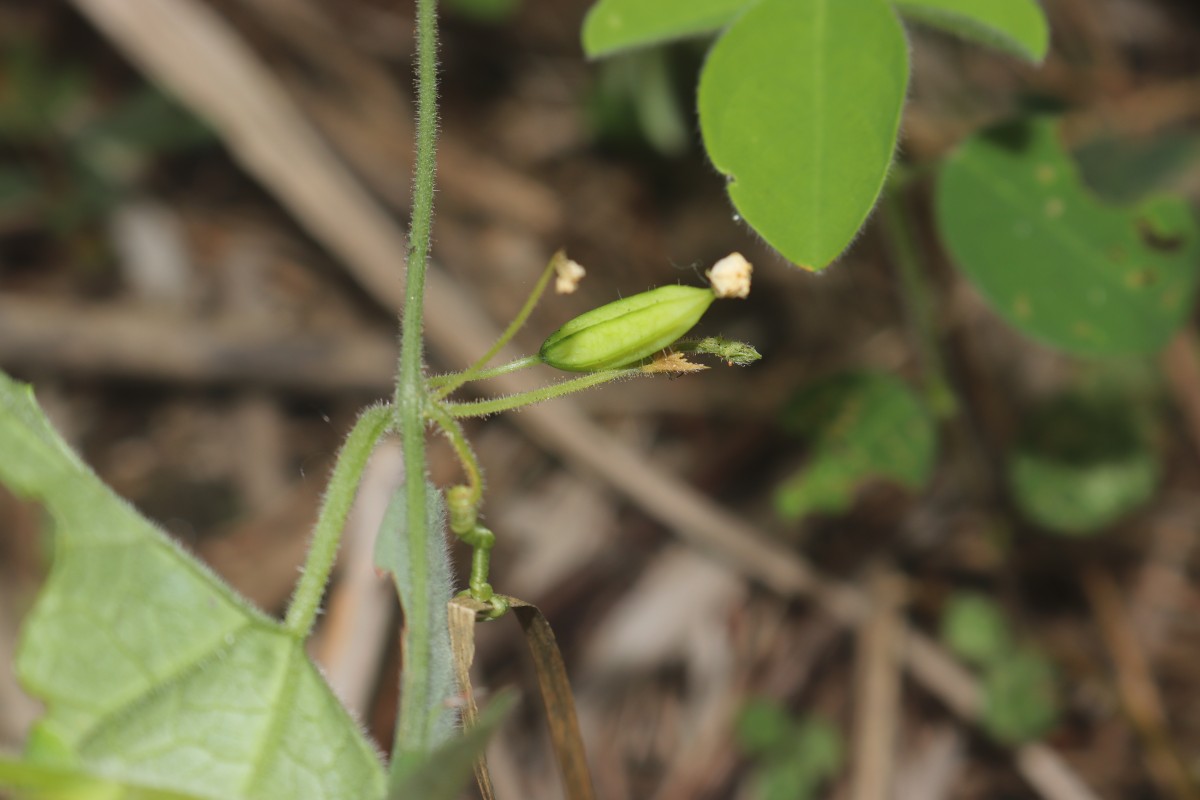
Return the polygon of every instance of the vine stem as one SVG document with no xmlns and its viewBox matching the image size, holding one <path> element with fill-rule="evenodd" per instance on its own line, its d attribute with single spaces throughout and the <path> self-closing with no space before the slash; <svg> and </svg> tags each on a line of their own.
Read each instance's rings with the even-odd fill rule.
<svg viewBox="0 0 1200 800">
<path fill-rule="evenodd" d="M 885 195 L 882 218 L 886 233 L 893 246 L 893 255 L 899 272 L 901 293 L 915 336 L 922 367 L 925 396 L 930 408 L 939 420 L 953 419 L 958 413 L 958 400 L 947 375 L 933 323 L 933 306 L 921 267 L 922 259 L 903 200 L 901 187 L 897 185 L 889 188 Z"/>
<path fill-rule="evenodd" d="M 384 435 L 392 421 L 392 407 L 380 405 L 369 408 L 360 415 L 340 451 L 323 502 L 301 577 L 289 606 L 284 625 L 297 638 L 305 638 L 311 630 L 335 560 L 342 532 L 366 463 L 378 440 Z"/>
<path fill-rule="evenodd" d="M 431 419 L 443 430 L 456 454 L 464 471 L 470 493 L 469 500 L 472 505 L 478 506 L 482 499 L 482 474 L 477 457 L 468 442 L 462 427 L 458 421 L 450 415 L 442 405 L 434 404 L 429 411 Z"/>
<path fill-rule="evenodd" d="M 417 115 L 413 205 L 406 267 L 405 304 L 401 321 L 401 339 L 395 398 L 404 458 L 407 507 L 405 531 L 411 561 L 418 567 L 412 570 L 411 596 L 415 607 L 404 609 L 406 625 L 401 707 L 393 751 L 393 766 L 398 765 L 402 744 L 401 728 L 423 698 L 422 688 L 430 681 L 433 632 L 430 628 L 429 579 L 425 568 L 429 544 L 427 505 L 425 493 L 426 471 L 422 324 L 426 267 L 432 226 L 437 126 L 436 0 L 416 0 L 417 77 Z"/>
</svg>

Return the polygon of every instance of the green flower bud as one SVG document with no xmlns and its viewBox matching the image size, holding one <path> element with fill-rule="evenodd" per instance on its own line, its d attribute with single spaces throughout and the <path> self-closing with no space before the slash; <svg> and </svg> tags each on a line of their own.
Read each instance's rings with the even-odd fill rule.
<svg viewBox="0 0 1200 800">
<path fill-rule="evenodd" d="M 576 317 L 546 339 L 540 350 L 540 357 L 548 365 L 567 371 L 587 372 L 624 367 L 635 363 L 671 345 L 695 325 L 715 298 L 712 289 L 672 285 L 658 288 L 610 303 Z"/>
<path fill-rule="evenodd" d="M 687 342 L 679 349 L 698 354 L 712 355 L 725 361 L 730 366 L 746 366 L 761 359 L 761 355 L 753 346 L 743 342 L 727 340 L 719 336 L 715 336 Z"/>
</svg>

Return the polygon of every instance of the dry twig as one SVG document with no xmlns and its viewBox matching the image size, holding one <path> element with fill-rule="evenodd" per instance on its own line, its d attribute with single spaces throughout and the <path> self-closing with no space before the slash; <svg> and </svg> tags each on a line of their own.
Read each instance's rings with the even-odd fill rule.
<svg viewBox="0 0 1200 800">
<path fill-rule="evenodd" d="M 297 331 L 248 314 L 205 321 L 189 319 L 141 304 L 110 304 L 102 305 L 24 297 L 0 297 L 0 363 L 30 369 L 52 369 L 79 374 L 134 377 L 194 384 L 225 383 L 289 388 L 309 392 L 361 392 L 376 396 L 388 394 L 395 362 L 396 344 L 387 338 L 363 333 L 316 334 Z"/>
<path fill-rule="evenodd" d="M 1090 567 L 1083 572 L 1083 584 L 1100 627 L 1115 669 L 1117 686 L 1125 710 L 1142 740 L 1145 753 L 1147 771 L 1164 796 L 1185 800 L 1198 800 L 1200 793 L 1186 766 L 1172 745 L 1164 706 L 1141 645 L 1126 613 L 1120 591 L 1112 577 L 1098 567 Z"/>
<path fill-rule="evenodd" d="M 891 793 L 900 697 L 900 675 L 899 652 L 896 646 L 897 631 L 900 626 L 900 606 L 903 589 L 896 575 L 879 565 L 871 574 L 868 589 L 872 605 L 869 617 L 859 630 L 855 691 L 854 752 L 851 800 L 887 800 Z"/>
</svg>

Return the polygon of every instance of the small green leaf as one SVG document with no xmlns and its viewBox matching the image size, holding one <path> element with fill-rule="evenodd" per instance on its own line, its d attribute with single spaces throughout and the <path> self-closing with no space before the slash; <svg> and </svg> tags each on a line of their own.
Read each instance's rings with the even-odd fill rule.
<svg viewBox="0 0 1200 800">
<path fill-rule="evenodd" d="M 107 113 L 78 132 L 80 143 L 89 149 L 106 146 L 123 148 L 144 155 L 151 155 L 183 151 L 211 144 L 217 140 L 211 129 L 172 98 L 157 89 L 147 87 L 131 94 Z"/>
<path fill-rule="evenodd" d="M 738 739 L 743 748 L 755 758 L 755 797 L 759 800 L 800 800 L 814 796 L 819 785 L 838 771 L 843 759 L 842 738 L 838 730 L 828 722 L 817 717 L 795 720 L 774 703 L 764 699 L 756 699 L 747 704 L 737 721 Z"/>
<path fill-rule="evenodd" d="M 935 439 L 934 423 L 913 392 L 900 380 L 881 373 L 851 373 L 824 380 L 803 390 L 786 411 L 785 426 L 811 441 L 811 457 L 805 468 L 776 489 L 775 504 L 782 517 L 796 519 L 813 512 L 840 512 L 848 509 L 858 486 L 870 478 L 886 478 L 913 489 L 923 486 L 933 466 Z"/>
<path fill-rule="evenodd" d="M 89 111 L 89 99 L 94 95 L 87 72 L 75 64 L 66 64 L 57 58 L 52 59 L 34 39 L 24 38 L 7 41 L 0 56 L 0 71 L 5 77 L 0 93 L 0 133 L 7 144 L 29 144 L 60 143 Z"/>
<path fill-rule="evenodd" d="M 747 753 L 762 757 L 769 757 L 783 750 L 789 750 L 798 733 L 797 725 L 790 715 L 775 702 L 765 698 L 753 698 L 743 707 L 736 720 L 735 732 L 740 747 Z"/>
<path fill-rule="evenodd" d="M 754 790 L 750 795 L 756 800 L 814 800 L 817 786 L 820 781 L 807 772 L 802 762 L 793 760 L 775 760 L 763 764 L 755 771 Z"/>
<path fill-rule="evenodd" d="M 967 141 L 944 165 L 937 189 L 936 206 L 940 231 L 962 270 L 998 313 L 1023 332 L 1064 350 L 1083 355 L 1107 355 L 1154 352 L 1164 345 L 1189 313 L 1200 269 L 1200 231 L 1190 209 L 1178 198 L 1157 198 L 1132 209 L 1106 206 L 1087 193 L 1058 139 L 1056 123 L 1048 119 L 1034 119 L 996 129 Z"/>
<path fill-rule="evenodd" d="M 714 31 L 724 26 L 742 10 L 757 0 L 600 0 L 592 6 L 585 19 L 582 36 L 585 53 L 590 59 L 627 49 L 661 43 Z"/>
<path fill-rule="evenodd" d="M 801 721 L 797 735 L 795 760 L 801 763 L 814 784 L 834 776 L 841 767 L 844 760 L 843 738 L 839 730 L 829 721 L 817 716 L 810 716 Z"/>
<path fill-rule="evenodd" d="M 113 782 L 216 799 L 273 797 L 376 798 L 384 795 L 384 773 L 377 755 L 306 656 L 303 643 L 275 621 L 259 613 L 103 485 L 55 433 L 34 402 L 30 388 L 0 375 L 0 479 L 18 494 L 42 502 L 56 522 L 55 557 L 47 582 L 24 626 L 17 659 L 17 673 L 30 694 L 44 701 L 48 709 L 31 736 L 28 758 L 35 763 L 69 768 Z"/>
<path fill-rule="evenodd" d="M 943 612 L 941 622 L 941 638 L 954 653 L 964 660 L 976 665 L 992 663 L 1012 650 L 1012 638 L 1002 610 L 993 600 L 980 594 L 963 592 L 952 596 Z"/>
<path fill-rule="evenodd" d="M 728 177 L 728 194 L 745 221 L 793 263 L 814 271 L 827 266 L 849 245 L 877 200 L 892 159 L 908 75 L 908 44 L 904 33 L 887 0 L 763 0 L 745 11 L 716 43 L 701 74 L 699 90 L 700 123 L 705 145 L 715 167 Z"/>
<path fill-rule="evenodd" d="M 761 359 L 761 354 L 750 344 L 733 340 L 729 340 L 719 336 L 712 336 L 694 340 L 680 340 L 676 346 L 681 352 L 688 352 L 700 355 L 710 355 L 724 361 L 730 366 L 747 366 Z"/>
<path fill-rule="evenodd" d="M 1030 454 L 1018 453 L 1010 465 L 1010 479 L 1022 510 L 1029 517 L 1050 530 L 1070 534 L 1085 535 L 1101 531 L 1104 527 L 1145 503 L 1157 487 L 1159 472 L 1156 462 L 1147 455 L 1126 461 L 1097 464 L 1089 467 L 1078 467 L 1048 460 Z"/>
<path fill-rule="evenodd" d="M 390 800 L 455 800 L 471 777 L 476 758 L 484 752 L 491 738 L 518 702 L 516 693 L 506 689 L 495 696 L 481 714 L 477 724 L 467 731 L 453 737 L 432 752 L 389 793 Z"/>
<path fill-rule="evenodd" d="M 45 188 L 35 173 L 20 165 L 2 165 L 0 169 L 0 215 L 11 216 L 23 213 L 28 213 L 36 208 L 36 203 L 44 197 Z"/>
<path fill-rule="evenodd" d="M 609 59 L 600 65 L 588 106 L 593 129 L 601 140 L 623 145 L 648 145 L 665 157 L 676 157 L 685 152 L 692 140 L 693 113 L 690 107 L 692 88 L 682 92 L 673 74 L 671 59 L 672 53 L 666 47 L 625 53 Z M 687 107 L 683 101 L 686 93 Z"/>
<path fill-rule="evenodd" d="M 1054 726 L 1058 717 L 1059 705 L 1054 669 L 1044 656 L 1033 650 L 1023 649 L 993 664 L 985 673 L 983 682 L 984 704 L 982 719 L 985 730 L 1000 743 L 1013 745 L 1038 737 Z"/>
<path fill-rule="evenodd" d="M 1088 398 L 1069 396 L 1057 399 L 1028 416 L 1020 440 L 1009 462 L 1009 479 L 1017 504 L 1028 517 L 1050 530 L 1068 534 L 1085 535 L 1097 532 L 1146 502 L 1157 488 L 1159 464 L 1128 404 L 1117 398 Z"/>
<path fill-rule="evenodd" d="M 409 620 L 404 627 L 402 646 L 405 653 L 412 652 L 411 639 L 418 615 L 424 616 L 419 626 L 430 634 L 429 657 L 414 666 L 407 661 L 401 676 L 401 700 L 391 779 L 392 792 L 419 771 L 430 754 L 453 738 L 457 718 L 453 701 L 457 693 L 448 623 L 447 607 L 453 591 L 451 572 L 445 538 L 446 514 L 441 494 L 431 483 L 425 482 L 428 536 L 424 562 L 420 563 L 411 556 L 407 533 L 407 487 L 401 486 L 395 491 L 388 506 L 376 540 L 374 561 L 378 568 L 392 574 L 403 611 Z"/>
<path fill-rule="evenodd" d="M 906 17 L 944 30 L 955 35 L 1000 49 L 1032 62 L 1041 62 L 1045 57 L 1049 44 L 1049 28 L 1043 11 L 1036 0 L 893 0 L 900 13 Z"/>
</svg>

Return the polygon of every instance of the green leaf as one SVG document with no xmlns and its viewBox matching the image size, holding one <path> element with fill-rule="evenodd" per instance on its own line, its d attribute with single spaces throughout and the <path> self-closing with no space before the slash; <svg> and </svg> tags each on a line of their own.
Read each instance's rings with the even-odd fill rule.
<svg viewBox="0 0 1200 800">
<path fill-rule="evenodd" d="M 76 64 L 66 64 L 59 58 L 51 58 L 32 38 L 5 42 L 0 55 L 0 72 L 6 77 L 0 89 L 0 134 L 8 144 L 33 144 L 60 143 L 63 137 L 69 134 L 80 118 L 88 115 L 89 99 L 93 93 L 88 73 Z"/>
<path fill-rule="evenodd" d="M 902 381 L 882 373 L 850 373 L 829 378 L 803 390 L 786 412 L 785 424 L 793 431 L 811 440 L 811 459 L 804 469 L 778 487 L 774 496 L 777 509 L 784 518 L 795 519 L 813 512 L 839 513 L 850 508 L 856 487 L 871 478 L 889 479 L 914 490 L 924 485 L 933 466 L 935 443 L 934 423 L 915 395 Z"/>
<path fill-rule="evenodd" d="M 1003 611 L 993 600 L 978 593 L 962 592 L 952 596 L 943 612 L 941 620 L 941 639 L 960 658 L 977 665 L 982 665 L 994 662 L 1012 650 L 1012 638 Z"/>
<path fill-rule="evenodd" d="M 105 114 L 79 132 L 80 143 L 87 147 L 118 146 L 140 154 L 150 155 L 183 151 L 211 144 L 218 141 L 211 129 L 172 98 L 153 87 L 146 87 L 129 95 Z"/>
<path fill-rule="evenodd" d="M 22 165 L 1 165 L 0 170 L 0 215 L 13 215 L 30 212 L 44 195 L 44 186 L 36 174 Z"/>
<path fill-rule="evenodd" d="M 392 574 L 406 619 L 402 644 L 406 656 L 401 679 L 401 699 L 392 767 L 392 792 L 422 766 L 429 754 L 452 739 L 457 719 L 453 702 L 458 693 L 449 632 L 447 607 L 453 590 L 449 557 L 445 543 L 446 515 L 441 493 L 431 483 L 425 482 L 428 527 L 425 560 L 420 564 L 412 558 L 406 533 L 407 509 L 406 489 L 403 485 L 395 491 L 384 516 L 376 542 L 374 561 L 378 568 Z M 417 630 L 429 636 L 429 658 L 411 659 L 406 655 L 414 651 L 413 638 Z"/>
<path fill-rule="evenodd" d="M 482 712 L 476 725 L 438 747 L 388 795 L 393 800 L 455 800 L 471 777 L 475 761 L 485 750 L 491 738 L 515 706 L 518 698 L 514 691 L 504 690 L 496 695 Z"/>
<path fill-rule="evenodd" d="M 737 716 L 735 728 L 736 737 L 741 749 L 747 753 L 762 757 L 768 757 L 790 747 L 797 736 L 797 725 L 790 715 L 774 701 L 764 698 L 754 698 L 745 705 Z"/>
<path fill-rule="evenodd" d="M 675 157 L 685 152 L 692 140 L 693 117 L 690 106 L 692 89 L 686 90 L 688 108 L 682 101 L 684 93 L 680 91 L 672 74 L 671 51 L 665 48 L 629 52 L 606 60 L 599 68 L 593 91 L 588 104 L 592 126 L 599 138 L 618 144 L 646 144 L 665 157 Z"/>
<path fill-rule="evenodd" d="M 904 32 L 886 0 L 763 0 L 744 13 L 716 43 L 701 74 L 699 90 L 700 122 L 705 145 L 715 166 L 728 177 L 729 197 L 747 223 L 792 262 L 812 271 L 827 266 L 849 245 L 877 200 L 892 159 L 908 75 L 908 46 Z"/>
<path fill-rule="evenodd" d="M 754 783 L 755 790 L 750 795 L 756 800 L 811 800 L 815 798 L 818 781 L 806 771 L 804 764 L 798 761 L 786 760 L 779 760 L 762 764 L 756 772 Z"/>
<path fill-rule="evenodd" d="M 1134 140 L 1102 135 L 1085 143 L 1075 153 L 1083 181 L 1089 188 L 1106 201 L 1117 204 L 1136 203 L 1152 192 L 1160 192 L 1173 181 L 1187 175 L 1200 158 L 1200 137 L 1191 132 L 1175 132 L 1163 131 L 1146 140 Z"/>
<path fill-rule="evenodd" d="M 330 691 L 304 651 L 303 642 L 247 604 L 105 486 L 67 447 L 37 408 L 29 388 L 0 374 L 0 480 L 20 495 L 43 502 L 56 523 L 55 560 L 45 586 L 25 624 L 17 659 L 17 673 L 31 694 L 44 701 L 48 710 L 31 737 L 28 756 L 33 762 L 73 769 L 116 782 L 210 798 L 310 797 L 333 798 L 382 797 L 384 773 L 376 753 Z"/>
<path fill-rule="evenodd" d="M 19 793 L 15 796 L 24 800 L 196 800 L 196 796 L 163 790 L 145 788 L 90 776 L 77 768 L 14 760 L 0 754 L 0 789 L 8 788 Z"/>
<path fill-rule="evenodd" d="M 958 36 L 1000 49 L 1027 60 L 1040 63 L 1046 55 L 1049 44 L 1049 28 L 1043 10 L 1035 0 L 893 0 L 897 9 L 906 17 L 944 30 Z"/>
<path fill-rule="evenodd" d="M 843 738 L 839 730 L 829 721 L 817 716 L 811 716 L 802 720 L 798 730 L 794 759 L 802 765 L 814 784 L 834 776 L 841 767 L 844 760 Z"/>
<path fill-rule="evenodd" d="M 985 673 L 983 682 L 984 704 L 982 719 L 985 730 L 998 741 L 1009 745 L 1021 743 L 1042 735 L 1054 725 L 1058 716 L 1059 703 L 1053 666 L 1040 653 L 1024 648 L 992 665 Z"/>
<path fill-rule="evenodd" d="M 1017 504 L 1028 517 L 1054 532 L 1081 535 L 1093 534 L 1146 502 L 1156 489 L 1160 472 L 1158 462 L 1130 406 L 1120 398 L 1091 398 L 1066 395 L 1028 415 L 1020 440 L 1008 463 L 1009 479 Z"/>
<path fill-rule="evenodd" d="M 1150 353 L 1160 349 L 1185 319 L 1193 301 L 1200 259 L 1200 231 L 1190 209 L 1180 199 L 1159 197 L 1131 209 L 1104 205 L 1085 190 L 1073 164 L 1062 149 L 1053 120 L 1040 118 L 1005 126 L 970 139 L 944 165 L 937 189 L 936 208 L 939 227 L 947 245 L 962 270 L 999 314 L 1025 333 L 1066 351 L 1086 355 Z"/>
<path fill-rule="evenodd" d="M 1034 455 L 1020 453 L 1015 456 L 1010 466 L 1010 479 L 1023 513 L 1048 529 L 1062 533 L 1085 535 L 1097 532 L 1146 502 L 1157 487 L 1159 472 L 1157 464 L 1148 454 L 1128 460 L 1080 467 L 1044 459 Z"/>
<path fill-rule="evenodd" d="M 585 19 L 582 34 L 584 52 L 591 58 L 608 55 L 622 50 L 656 44 L 715 31 L 729 23 L 738 13 L 757 0 L 613 0 L 599 0 L 589 11 Z"/>
<path fill-rule="evenodd" d="M 843 760 L 843 748 L 841 734 L 831 723 L 817 717 L 794 720 L 769 700 L 755 700 L 748 704 L 738 719 L 738 736 L 743 748 L 754 755 L 757 764 L 754 795 L 761 800 L 798 800 L 815 796 L 819 785 L 838 771 Z"/>
</svg>

